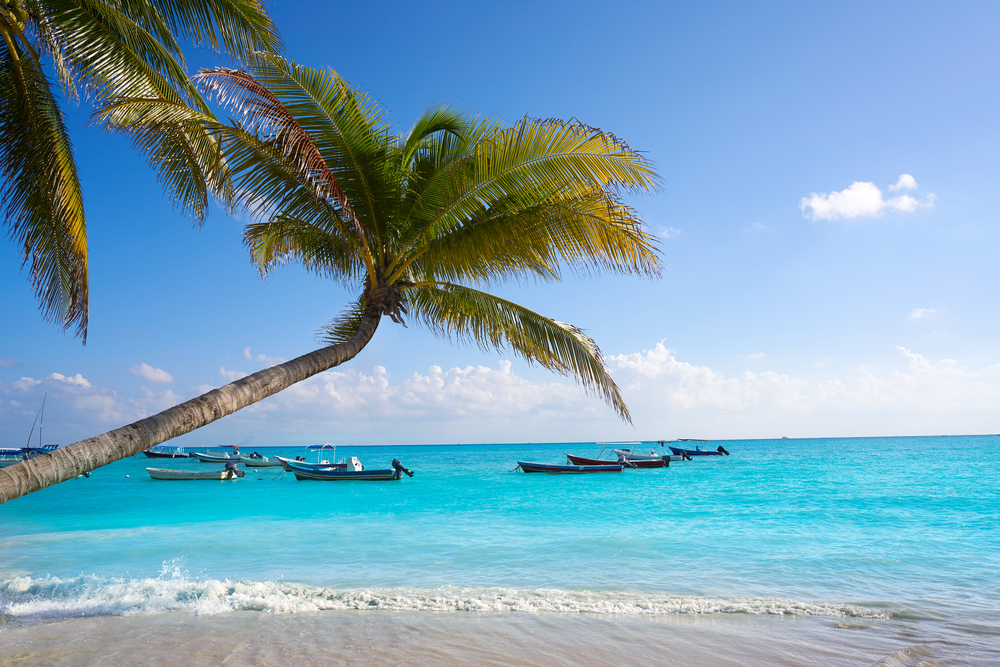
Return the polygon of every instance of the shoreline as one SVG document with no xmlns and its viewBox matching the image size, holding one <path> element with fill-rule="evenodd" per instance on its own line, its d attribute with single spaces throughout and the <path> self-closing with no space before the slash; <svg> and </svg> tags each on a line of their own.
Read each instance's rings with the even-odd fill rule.
<svg viewBox="0 0 1000 667">
<path fill-rule="evenodd" d="M 151 616 L 91 617 L 0 628 L 0 666 L 53 665 L 76 667 L 99 664 L 172 666 L 293 664 L 299 667 L 326 665 L 370 665 L 384 667 L 453 665 L 458 664 L 495 665 L 595 666 L 641 665 L 734 667 L 752 665 L 845 667 L 858 664 L 915 666 L 930 661 L 937 666 L 994 664 L 998 654 L 983 645 L 956 646 L 953 637 L 932 637 L 917 623 L 863 619 L 839 619 L 791 616 L 711 615 L 602 616 L 564 613 L 450 613 L 376 610 L 275 614 L 244 611 L 208 616 L 174 612 Z"/>
</svg>

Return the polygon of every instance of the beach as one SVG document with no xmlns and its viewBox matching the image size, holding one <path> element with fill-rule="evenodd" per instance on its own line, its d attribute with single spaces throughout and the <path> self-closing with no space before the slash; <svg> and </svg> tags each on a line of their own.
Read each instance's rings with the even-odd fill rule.
<svg viewBox="0 0 1000 667">
<path fill-rule="evenodd" d="M 566 452 L 587 455 L 594 443 L 343 448 L 337 455 L 357 455 L 373 468 L 399 457 L 416 475 L 396 482 L 297 482 L 279 473 L 258 471 L 232 482 L 162 482 L 143 475 L 151 461 L 137 456 L 0 508 L 0 665 L 423 665 L 468 664 L 497 665 L 992 665 L 1000 662 L 1000 597 L 996 438 L 990 436 L 725 442 L 732 455 L 674 464 L 665 469 L 582 476 L 529 475 L 513 470 L 517 460 L 558 461 Z M 942 449 L 953 450 L 928 473 L 927 460 Z M 177 465 L 206 470 L 210 465 L 185 462 Z"/>
<path fill-rule="evenodd" d="M 92 665 L 96 664 L 184 666 L 219 665 L 352 665 L 401 666 L 472 665 L 521 666 L 710 665 L 724 667 L 745 665 L 806 666 L 883 665 L 887 667 L 996 664 L 995 637 L 984 637 L 980 646 L 957 647 L 939 637 L 926 637 L 907 624 L 748 616 L 601 617 L 565 614 L 479 614 L 392 612 L 322 612 L 293 616 L 240 612 L 203 618 L 178 613 L 147 617 L 106 617 L 62 620 L 54 623 L 6 629 L 0 635 L 3 652 L 0 665 Z"/>
</svg>

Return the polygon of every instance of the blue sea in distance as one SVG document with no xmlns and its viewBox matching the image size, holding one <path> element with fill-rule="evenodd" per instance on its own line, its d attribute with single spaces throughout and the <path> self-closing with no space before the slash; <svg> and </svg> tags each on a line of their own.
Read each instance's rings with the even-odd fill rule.
<svg viewBox="0 0 1000 667">
<path fill-rule="evenodd" d="M 368 468 L 385 468 L 396 457 L 416 474 L 397 482 L 304 482 L 272 469 L 251 470 L 236 482 L 152 481 L 144 468 L 220 469 L 218 464 L 132 457 L 62 484 L 0 506 L 0 618 L 17 625 L 68 617 L 252 611 L 289 614 L 329 609 L 455 612 L 545 612 L 620 615 L 683 614 L 780 614 L 916 623 L 920 632 L 983 646 L 1000 642 L 1000 436 L 717 441 L 733 454 L 672 463 L 668 468 L 595 475 L 525 474 L 514 469 L 518 460 L 565 463 L 564 453 L 595 456 L 595 443 L 440 446 L 339 447 L 336 458 L 357 455 Z M 304 453 L 260 448 L 263 455 Z"/>
</svg>

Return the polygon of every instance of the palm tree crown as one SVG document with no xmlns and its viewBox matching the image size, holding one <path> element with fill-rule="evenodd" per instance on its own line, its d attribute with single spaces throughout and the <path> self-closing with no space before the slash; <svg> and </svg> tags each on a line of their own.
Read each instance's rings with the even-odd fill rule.
<svg viewBox="0 0 1000 667">
<path fill-rule="evenodd" d="M 647 160 L 614 136 L 576 121 L 525 119 L 508 128 L 497 121 L 476 119 L 447 106 L 433 107 L 420 116 L 406 135 L 395 135 L 380 106 L 332 72 L 312 69 L 260 53 L 250 61 L 249 71 L 220 68 L 202 71 L 195 82 L 233 112 L 240 122 L 210 128 L 220 141 L 233 187 L 228 195 L 248 209 L 256 221 L 245 228 L 245 241 L 262 275 L 289 261 L 358 289 L 358 301 L 331 322 L 324 336 L 329 344 L 351 340 L 364 318 L 386 314 L 397 322 L 415 318 L 439 335 L 514 353 L 554 371 L 573 376 L 612 405 L 624 419 L 629 419 L 627 407 L 606 369 L 598 346 L 577 327 L 549 318 L 478 288 L 528 277 L 556 281 L 564 268 L 656 276 L 660 268 L 654 241 L 635 211 L 621 202 L 622 193 L 653 190 L 658 179 Z"/>
<path fill-rule="evenodd" d="M 213 141 L 198 133 L 192 116 L 211 113 L 185 72 L 181 43 L 185 41 L 225 52 L 241 60 L 255 51 L 280 49 L 279 37 L 259 0 L 0 0 L 0 209 L 9 236 L 19 249 L 44 316 L 66 328 L 74 327 L 85 343 L 88 319 L 88 264 L 86 227 L 81 190 L 64 117 L 43 64 L 48 62 L 64 92 L 71 98 L 86 97 L 97 106 L 97 116 L 109 129 L 131 134 L 137 147 L 147 152 L 174 201 L 201 221 L 208 206 L 206 187 L 217 186 L 225 176 L 213 166 Z M 153 99 L 178 110 L 170 123 L 162 115 L 154 126 L 132 113 L 128 103 L 132 99 Z"/>
</svg>

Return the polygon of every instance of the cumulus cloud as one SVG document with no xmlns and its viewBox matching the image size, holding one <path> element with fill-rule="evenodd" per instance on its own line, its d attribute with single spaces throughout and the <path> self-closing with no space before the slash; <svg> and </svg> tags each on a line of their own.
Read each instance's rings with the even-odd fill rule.
<svg viewBox="0 0 1000 667">
<path fill-rule="evenodd" d="M 917 184 L 913 176 L 906 174 L 901 174 L 896 184 L 888 186 L 888 190 L 891 191 L 917 189 Z"/>
<path fill-rule="evenodd" d="M 41 381 L 31 378 L 22 376 L 19 380 L 13 383 L 13 385 L 19 392 L 29 392 L 41 383 Z"/>
<path fill-rule="evenodd" d="M 174 379 L 170 374 L 163 370 L 150 366 L 146 363 L 142 363 L 131 368 L 129 372 L 149 382 L 156 384 L 174 384 Z"/>
<path fill-rule="evenodd" d="M 220 376 L 227 382 L 232 382 L 237 380 L 248 376 L 250 374 L 240 371 L 235 371 L 227 370 L 224 366 L 219 368 L 219 372 Z"/>
<path fill-rule="evenodd" d="M 930 193 L 922 203 L 907 194 L 885 199 L 882 192 L 874 183 L 856 181 L 844 190 L 827 193 L 814 193 L 800 200 L 800 209 L 805 217 L 815 220 L 831 220 L 879 217 L 888 211 L 910 213 L 922 207 L 933 207 L 934 195 Z M 915 179 L 907 174 L 902 174 L 896 184 L 889 186 L 888 190 L 913 189 L 917 187 Z"/>
<path fill-rule="evenodd" d="M 608 366 L 631 410 L 635 428 L 622 423 L 604 403 L 567 379 L 534 371 L 518 372 L 510 361 L 450 368 L 435 365 L 397 378 L 383 366 L 349 365 L 326 371 L 218 422 L 220 431 L 197 431 L 186 445 L 201 445 L 207 437 L 224 441 L 235 429 L 275 444 L 335 440 L 362 442 L 434 442 L 586 441 L 690 437 L 750 437 L 996 432 L 995 406 L 1000 403 L 1000 364 L 971 369 L 952 359 L 930 360 L 903 346 L 891 348 L 867 365 L 838 371 L 825 371 L 826 356 L 801 375 L 765 371 L 727 375 L 710 367 L 689 363 L 662 342 L 647 350 L 607 357 Z M 70 443 L 166 409 L 212 387 L 194 386 L 187 395 L 145 387 L 125 394 L 92 384 L 82 376 L 53 373 L 43 381 L 27 378 L 0 385 L 0 428 L 16 431 L 30 424 L 45 391 L 49 392 L 52 420 L 46 410 L 46 433 Z M 222 368 L 219 373 L 227 380 L 245 375 Z"/>
<path fill-rule="evenodd" d="M 266 367 L 267 367 L 283 363 L 288 360 L 281 357 L 270 357 L 263 354 L 252 355 L 250 346 L 243 349 L 243 354 L 246 359 L 255 361 Z"/>
<path fill-rule="evenodd" d="M 682 233 L 681 229 L 671 227 L 667 227 L 660 232 L 660 234 L 663 238 L 668 240 L 674 238 L 678 236 Z"/>
<path fill-rule="evenodd" d="M 741 355 L 741 358 L 748 360 L 755 360 L 763 358 L 766 355 L 762 352 L 755 352 L 753 353 L 749 353 L 745 355 Z"/>
<path fill-rule="evenodd" d="M 937 314 L 939 311 L 933 308 L 915 308 L 907 315 L 908 319 L 915 321 L 923 318 L 930 315 Z"/>
<path fill-rule="evenodd" d="M 88 389 L 91 387 L 91 383 L 80 374 L 78 373 L 73 376 L 65 376 L 59 373 L 53 373 L 48 376 L 49 380 L 71 387 L 83 389 Z"/>
<path fill-rule="evenodd" d="M 762 232 L 768 229 L 766 226 L 759 222 L 753 222 L 751 225 L 743 229 L 744 234 L 753 234 Z"/>
</svg>

